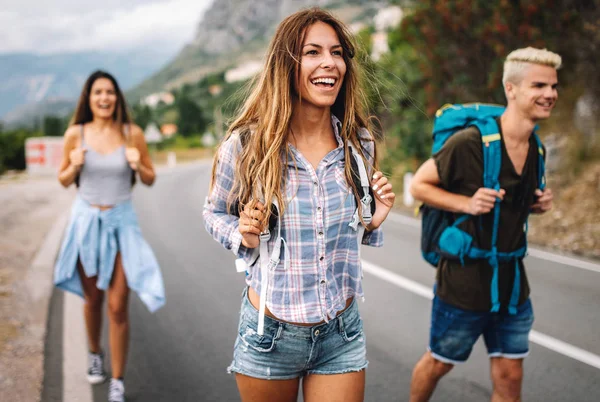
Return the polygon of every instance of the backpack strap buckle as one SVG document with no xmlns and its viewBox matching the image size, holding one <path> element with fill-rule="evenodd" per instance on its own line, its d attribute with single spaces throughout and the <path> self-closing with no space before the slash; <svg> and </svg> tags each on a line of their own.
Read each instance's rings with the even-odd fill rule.
<svg viewBox="0 0 600 402">
<path fill-rule="evenodd" d="M 364 197 L 361 199 L 362 207 L 362 214 L 363 220 L 367 225 L 371 223 L 372 219 L 371 208 L 370 206 L 373 201 L 372 197 L 370 195 L 367 190 Z"/>
</svg>

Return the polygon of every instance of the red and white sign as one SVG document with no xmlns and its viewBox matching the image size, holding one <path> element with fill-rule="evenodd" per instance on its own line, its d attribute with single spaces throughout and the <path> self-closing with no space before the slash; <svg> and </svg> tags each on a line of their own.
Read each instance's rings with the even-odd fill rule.
<svg viewBox="0 0 600 402">
<path fill-rule="evenodd" d="M 28 174 L 37 175 L 52 175 L 57 174 L 63 155 L 63 137 L 34 137 L 26 139 L 25 148 L 26 167 Z"/>
</svg>

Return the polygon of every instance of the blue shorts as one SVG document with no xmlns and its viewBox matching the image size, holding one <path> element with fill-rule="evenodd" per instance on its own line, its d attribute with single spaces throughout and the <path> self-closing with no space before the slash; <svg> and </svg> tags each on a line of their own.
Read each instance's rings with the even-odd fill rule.
<svg viewBox="0 0 600 402">
<path fill-rule="evenodd" d="M 366 357 L 366 342 L 356 300 L 342 313 L 328 322 L 312 326 L 300 326 L 282 322 L 266 316 L 263 337 L 257 334 L 259 311 L 248 301 L 247 290 L 243 294 L 237 338 L 235 343 L 233 360 L 228 369 L 229 374 L 233 372 L 256 378 L 278 380 L 298 378 L 310 374 L 337 374 L 362 371 L 368 364 Z"/>
<path fill-rule="evenodd" d="M 527 356 L 529 352 L 529 335 L 534 319 L 531 301 L 528 299 L 517 308 L 517 315 L 511 315 L 506 312 L 495 313 L 489 312 L 479 312 L 460 309 L 442 301 L 437 296 L 433 299 L 429 350 L 434 358 L 440 361 L 453 364 L 464 362 L 468 359 L 472 349 L 479 336 L 483 335 L 489 357 L 501 357 L 513 359 L 521 359 Z"/>
</svg>

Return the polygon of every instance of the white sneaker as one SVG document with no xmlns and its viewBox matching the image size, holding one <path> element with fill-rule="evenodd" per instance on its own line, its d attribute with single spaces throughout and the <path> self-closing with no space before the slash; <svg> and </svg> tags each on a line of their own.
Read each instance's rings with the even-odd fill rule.
<svg viewBox="0 0 600 402">
<path fill-rule="evenodd" d="M 106 374 L 104 370 L 103 357 L 103 353 L 96 354 L 89 352 L 88 355 L 88 367 L 87 378 L 90 384 L 98 384 L 103 383 L 106 379 Z"/>
<path fill-rule="evenodd" d="M 109 391 L 108 402 L 125 402 L 124 394 L 125 390 L 123 381 L 119 379 L 111 378 L 109 387 Z"/>
</svg>

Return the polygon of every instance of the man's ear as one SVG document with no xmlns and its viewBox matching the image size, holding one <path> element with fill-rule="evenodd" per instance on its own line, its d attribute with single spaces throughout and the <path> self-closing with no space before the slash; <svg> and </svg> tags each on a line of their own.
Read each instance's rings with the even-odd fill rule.
<svg viewBox="0 0 600 402">
<path fill-rule="evenodd" d="M 516 96 L 515 91 L 516 91 L 516 87 L 512 82 L 508 81 L 507 81 L 505 85 L 505 93 L 508 100 L 514 100 Z"/>
</svg>

